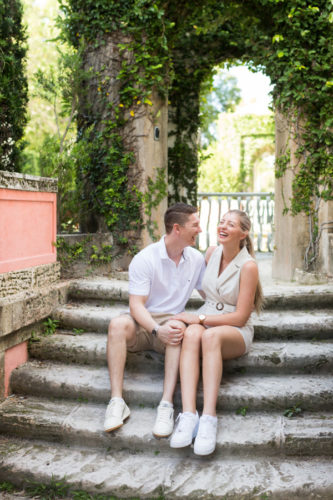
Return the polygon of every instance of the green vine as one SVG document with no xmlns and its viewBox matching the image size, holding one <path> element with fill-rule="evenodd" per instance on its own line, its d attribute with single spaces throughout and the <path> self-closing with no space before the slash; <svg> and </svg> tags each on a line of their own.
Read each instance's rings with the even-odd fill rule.
<svg viewBox="0 0 333 500">
<path fill-rule="evenodd" d="M 148 216 L 147 229 L 152 235 L 154 224 L 151 219 L 151 209 L 165 197 L 165 189 L 159 176 L 155 183 L 149 178 L 147 186 L 138 185 L 129 173 L 138 167 L 135 152 L 135 133 L 136 121 L 148 116 L 153 121 L 160 111 L 153 108 L 153 92 L 163 101 L 167 93 L 168 69 L 168 52 L 166 32 L 173 25 L 165 19 L 164 10 L 151 2 L 137 1 L 130 10 L 120 2 L 105 0 L 97 4 L 92 1 L 70 1 L 61 3 L 65 18 L 62 23 L 65 35 L 74 46 L 85 44 L 86 50 L 83 56 L 83 68 L 91 74 L 85 85 L 86 98 L 80 108 L 78 117 L 79 139 L 86 144 L 85 161 L 81 162 L 78 174 L 81 196 L 82 230 L 90 232 L 109 229 L 117 240 L 125 235 L 133 242 L 144 224 L 144 213 Z M 113 55 L 110 68 L 110 59 L 98 56 L 104 50 Z"/>
<path fill-rule="evenodd" d="M 128 231 L 137 234 L 143 226 L 144 214 L 148 220 L 148 230 L 152 232 L 151 210 L 153 202 L 162 199 L 163 188 L 160 182 L 148 180 L 148 187 L 136 182 L 134 173 L 140 169 L 136 148 L 137 120 L 148 117 L 153 121 L 158 112 L 154 106 L 157 95 L 164 103 L 168 95 L 170 131 L 168 175 L 169 187 L 169 201 L 187 201 L 195 203 L 199 155 L 197 138 L 200 127 L 199 97 L 202 86 L 211 79 L 216 65 L 246 62 L 253 70 L 260 69 L 269 76 L 274 87 L 273 94 L 275 108 L 286 117 L 297 149 L 292 159 L 287 151 L 277 162 L 275 175 L 282 177 L 288 169 L 293 169 L 292 199 L 286 201 L 286 210 L 293 215 L 304 213 L 308 216 L 310 241 L 305 264 L 308 269 L 315 264 L 321 230 L 318 226 L 318 215 L 322 201 L 333 200 L 332 126 L 333 122 L 333 83 L 331 70 L 333 57 L 332 29 L 333 21 L 332 2 L 321 0 L 250 0 L 246 2 L 207 0 L 199 2 L 167 0 L 130 0 L 123 2 L 112 0 L 61 0 L 64 35 L 74 47 L 84 46 L 82 66 L 89 75 L 83 85 L 78 118 L 79 140 L 86 144 L 86 156 L 80 163 L 78 176 L 82 194 L 81 205 L 85 229 L 90 231 L 103 229 L 103 222 L 115 234 L 122 235 Z"/>
<path fill-rule="evenodd" d="M 167 189 L 167 185 L 165 179 L 165 168 L 156 169 L 156 179 L 155 183 L 149 176 L 147 182 L 147 190 L 144 196 L 144 200 L 145 214 L 147 218 L 146 224 L 148 232 L 152 240 L 153 241 L 157 241 L 158 237 L 155 232 L 158 229 L 156 221 L 152 219 L 153 212 L 152 211 L 158 207 L 162 200 L 166 198 L 168 194 Z"/>
</svg>

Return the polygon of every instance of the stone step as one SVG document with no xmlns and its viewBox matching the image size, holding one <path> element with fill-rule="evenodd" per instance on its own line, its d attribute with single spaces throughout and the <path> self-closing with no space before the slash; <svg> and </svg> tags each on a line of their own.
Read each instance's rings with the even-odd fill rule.
<svg viewBox="0 0 333 500">
<path fill-rule="evenodd" d="M 100 451 L 93 449 L 70 447 L 58 443 L 54 444 L 0 437 L 0 481 L 8 481 L 20 487 L 33 484 L 50 484 L 62 486 L 62 492 L 67 484 L 70 489 L 67 493 L 68 498 L 73 498 L 74 491 L 84 491 L 94 495 L 107 495 L 120 498 L 129 498 L 208 499 L 218 499 L 225 498 L 237 500 L 248 498 L 293 499 L 306 500 L 312 498 L 328 499 L 333 497 L 333 475 L 328 473 L 332 464 L 331 459 L 323 457 L 315 459 L 268 457 L 258 458 L 245 458 L 226 456 L 219 459 L 213 456 L 209 458 L 200 458 L 193 456 L 186 458 L 182 455 L 164 456 L 163 452 L 157 455 L 152 449 L 150 453 L 119 451 Z"/>
<path fill-rule="evenodd" d="M 252 411 L 271 410 L 281 410 L 298 405 L 304 410 L 313 411 L 331 411 L 333 394 L 333 378 L 320 375 L 283 375 L 277 376 L 264 374 L 254 375 L 226 375 L 223 379 L 219 392 L 217 408 L 227 410 L 235 410 L 245 407 Z M 80 401 L 98 402 L 107 403 L 110 396 L 110 385 L 107 367 L 96 367 L 37 361 L 32 361 L 26 363 L 13 371 L 11 377 L 11 387 L 14 393 L 24 395 L 31 395 L 52 398 L 70 399 Z M 160 400 L 163 384 L 163 374 L 155 373 L 149 375 L 138 371 L 130 373 L 126 370 L 124 380 L 124 397 L 131 406 L 156 406 Z M 178 388 L 175 397 L 175 404 L 180 408 L 180 393 Z M 198 407 L 202 408 L 202 392 L 199 388 L 198 395 Z"/>
<path fill-rule="evenodd" d="M 109 434 L 103 431 L 103 425 L 106 405 L 68 401 L 49 401 L 45 399 L 33 397 L 23 398 L 12 396 L 0 407 L 0 427 L 3 433 L 17 437 L 50 441 L 92 448 L 112 449 L 111 451 L 128 449 L 155 454 L 192 456 L 193 451 L 190 446 L 178 451 L 170 448 L 168 439 L 155 439 L 151 433 L 157 410 L 150 408 L 132 408 L 130 417 L 121 428 Z M 219 412 L 218 417 L 218 433 L 215 457 L 239 454 L 243 457 L 257 456 L 331 456 L 333 452 L 333 413 L 304 413 L 301 417 L 287 418 L 278 413 L 247 413 L 246 417 L 234 413 Z"/>
<path fill-rule="evenodd" d="M 294 341 L 284 342 L 271 342 L 255 341 L 249 354 L 240 358 L 224 362 L 224 372 L 229 373 L 240 371 L 244 373 L 254 372 L 297 373 L 306 373 L 333 372 L 333 341 L 309 342 L 298 342 Z M 84 333 L 80 334 L 70 331 L 60 331 L 56 335 L 45 337 L 40 337 L 40 341 L 30 343 L 29 352 L 35 358 L 42 360 L 53 360 L 68 363 L 73 363 L 106 366 L 106 346 L 107 338 L 105 334 Z M 138 353 L 128 353 L 127 370 L 140 370 L 150 373 L 163 372 L 163 357 L 157 353 L 151 351 Z"/>
<path fill-rule="evenodd" d="M 258 317 L 254 317 L 255 336 L 257 340 L 262 339 L 270 340 L 295 338 L 300 339 L 328 339 L 333 338 L 333 315 L 331 310 L 315 310 L 313 311 L 290 311 L 292 312 L 282 311 L 264 312 Z M 106 333 L 108 329 L 108 324 L 112 318 L 129 310 L 126 304 L 117 303 L 113 305 L 105 305 L 98 303 L 93 304 L 81 303 L 69 303 L 56 309 L 52 315 L 54 319 L 58 320 L 63 327 L 73 329 L 83 329 L 87 331 L 102 332 Z"/>
<path fill-rule="evenodd" d="M 333 289 L 332 285 L 304 286 L 285 284 L 287 285 L 277 285 L 264 288 L 265 302 L 265 309 L 297 309 L 302 310 L 305 308 L 333 308 Z M 111 301 L 119 301 L 128 302 L 128 281 L 103 278 L 97 278 L 93 279 L 80 279 L 71 282 L 69 292 L 70 298 L 81 301 L 88 300 L 99 300 L 104 302 Z M 199 307 L 202 303 L 202 299 L 198 293 L 194 291 L 189 303 L 193 307 Z"/>
</svg>

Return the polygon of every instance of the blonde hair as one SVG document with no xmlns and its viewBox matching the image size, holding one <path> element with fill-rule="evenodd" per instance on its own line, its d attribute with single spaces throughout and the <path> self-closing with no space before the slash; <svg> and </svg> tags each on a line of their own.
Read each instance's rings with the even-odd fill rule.
<svg viewBox="0 0 333 500">
<path fill-rule="evenodd" d="M 246 212 L 237 209 L 233 209 L 226 212 L 230 214 L 235 214 L 239 217 L 240 225 L 242 231 L 247 231 L 249 234 L 251 227 L 251 222 L 249 217 Z M 264 297 L 262 287 L 260 282 L 260 278 L 258 278 L 258 283 L 256 289 L 254 300 L 254 304 L 256 312 L 259 313 L 263 307 L 264 301 Z M 245 246 L 251 256 L 255 259 L 255 255 L 253 243 L 251 238 L 248 233 L 246 237 L 240 241 L 240 250 Z"/>
</svg>

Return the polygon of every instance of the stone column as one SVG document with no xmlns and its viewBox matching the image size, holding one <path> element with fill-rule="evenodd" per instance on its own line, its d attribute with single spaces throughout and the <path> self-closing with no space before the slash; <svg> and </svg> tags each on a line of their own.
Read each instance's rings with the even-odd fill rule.
<svg viewBox="0 0 333 500">
<path fill-rule="evenodd" d="M 140 88 L 137 89 L 138 96 L 133 98 L 132 106 L 121 104 L 119 95 L 121 84 L 119 77 L 124 62 L 130 66 L 135 64 L 134 52 L 129 50 L 120 50 L 119 46 L 120 42 L 125 45 L 131 42 L 131 38 L 119 32 L 109 36 L 105 35 L 99 47 L 89 46 L 84 54 L 83 61 L 84 68 L 90 76 L 85 80 L 85 87 L 80 99 L 78 122 L 80 130 L 84 130 L 94 124 L 93 132 L 97 134 L 103 134 L 110 121 L 115 121 L 121 107 L 124 119 L 124 123 L 121 128 L 117 128 L 116 133 L 121 135 L 125 153 L 133 153 L 133 162 L 129 167 L 127 174 L 127 189 L 131 190 L 134 185 L 143 194 L 147 192 L 148 186 L 148 177 L 155 183 L 157 173 L 160 169 L 164 169 L 164 176 L 167 184 L 167 103 L 163 100 L 153 91 L 149 98 L 142 100 Z M 146 207 L 141 208 L 145 227 L 141 232 L 134 230 L 125 235 L 140 248 L 146 245 L 152 241 L 148 226 L 150 221 L 156 221 L 155 237 L 161 236 L 164 232 L 163 215 L 167 207 L 167 196 L 153 209 L 151 214 L 146 213 Z M 85 209 L 81 219 L 82 231 L 90 233 L 108 231 L 103 215 Z M 86 200 L 93 199 L 91 195 L 105 174 L 101 171 L 97 180 L 86 174 L 83 180 L 83 189 Z M 112 149 L 114 140 L 109 131 L 105 136 L 105 144 Z M 152 193 L 152 201 L 156 200 L 156 194 Z"/>
<path fill-rule="evenodd" d="M 322 225 L 322 231 L 320 244 L 319 267 L 322 273 L 332 278 L 333 276 L 333 201 L 329 201 L 323 205 L 320 211 L 319 218 L 319 224 Z"/>
<path fill-rule="evenodd" d="M 147 192 L 148 186 L 148 178 L 155 182 L 159 171 L 163 170 L 164 178 L 167 187 L 167 140 L 168 112 L 167 105 L 155 93 L 152 98 L 152 105 L 149 111 L 135 121 L 134 122 L 136 133 L 136 168 L 139 175 L 136 182 L 141 192 Z M 160 238 L 165 233 L 164 222 L 164 213 L 167 208 L 167 196 L 156 207 L 152 209 L 152 214 L 145 213 L 145 206 L 143 209 L 144 228 L 141 235 L 141 245 L 144 247 L 152 242 L 151 232 L 149 226 L 154 232 L 154 238 Z M 151 193 L 153 202 L 158 193 Z M 156 222 L 156 227 L 152 227 L 152 222 Z"/>
<path fill-rule="evenodd" d="M 293 173 L 289 168 L 283 177 L 275 180 L 275 212 L 274 221 L 275 243 L 273 259 L 273 278 L 289 281 L 293 279 L 296 268 L 303 268 L 303 261 L 304 255 L 308 242 L 308 228 L 307 217 L 302 214 L 295 216 L 288 214 L 283 214 L 285 206 L 289 206 L 289 200 L 292 195 L 292 189 Z M 280 113 L 276 111 L 275 125 L 276 123 L 276 157 L 282 155 L 286 150 L 290 149 L 291 155 L 291 162 L 295 164 L 294 154 L 297 146 L 290 135 L 290 127 L 287 118 Z"/>
<path fill-rule="evenodd" d="M 296 269 L 304 269 L 304 255 L 309 242 L 309 228 L 307 215 L 301 214 L 292 217 L 289 213 L 283 214 L 285 207 L 290 205 L 290 199 L 292 196 L 292 183 L 294 178 L 294 174 L 291 168 L 286 171 L 283 177 L 275 180 L 275 210 L 274 223 L 275 241 L 272 276 L 276 279 L 290 281 L 294 279 Z M 292 133 L 287 118 L 277 111 L 275 120 L 276 126 L 276 157 L 282 155 L 290 148 L 291 165 L 296 167 L 297 161 L 295 157 L 295 153 L 297 146 L 292 137 Z M 316 272 L 327 275 L 333 273 L 333 225 L 323 231 L 320 246 L 319 257 Z M 319 224 L 325 221 L 333 220 L 333 202 L 326 203 L 322 202 L 322 206 L 319 219 Z"/>
</svg>

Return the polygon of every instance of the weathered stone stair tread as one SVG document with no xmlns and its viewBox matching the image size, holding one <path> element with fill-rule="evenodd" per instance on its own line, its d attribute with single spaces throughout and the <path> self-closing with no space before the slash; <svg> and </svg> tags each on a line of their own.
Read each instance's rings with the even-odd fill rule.
<svg viewBox="0 0 333 500">
<path fill-rule="evenodd" d="M 103 427 L 106 405 L 68 401 L 52 401 L 34 397 L 22 398 L 15 396 L 8 399 L 0 408 L 0 426 L 5 434 L 32 439 L 42 439 L 88 447 L 95 447 L 114 450 L 119 450 L 128 448 L 142 451 L 147 450 L 165 454 L 192 453 L 190 447 L 180 450 L 172 450 L 167 439 L 156 440 L 151 433 L 157 410 L 150 408 L 131 407 L 131 415 L 124 426 L 111 434 L 104 433 Z M 275 455 L 284 454 L 288 455 L 311 456 L 331 455 L 333 451 L 333 413 L 309 413 L 297 418 L 286 418 L 281 413 L 248 413 L 246 417 L 232 413 L 220 412 L 218 416 L 219 420 L 216 455 L 241 453 L 243 457 L 252 455 Z"/>
<path fill-rule="evenodd" d="M 225 362 L 225 370 L 230 371 L 242 368 L 253 371 L 265 371 L 314 372 L 321 370 L 333 373 L 333 341 L 309 342 L 305 341 L 301 342 L 292 341 L 284 342 L 271 342 L 255 341 L 249 354 L 237 359 Z M 50 337 L 41 337 L 40 341 L 32 343 L 30 347 L 30 354 L 39 359 L 44 359 L 89 364 L 106 365 L 106 335 L 90 333 L 76 334 L 70 331 L 60 332 Z M 140 353 L 128 353 L 127 362 L 127 369 L 135 367 L 149 372 L 163 369 L 163 357 L 154 352 L 142 352 Z"/>
<path fill-rule="evenodd" d="M 284 285 L 264 286 L 264 293 L 266 300 L 266 307 L 298 308 L 306 305 L 312 307 L 321 305 L 321 307 L 330 307 L 333 303 L 333 285 L 303 286 L 292 286 Z M 72 280 L 69 292 L 71 297 L 77 299 L 107 300 L 128 301 L 128 281 L 103 278 L 87 279 Z M 193 305 L 203 301 L 195 290 L 190 300 Z"/>
<path fill-rule="evenodd" d="M 316 310 L 307 312 L 301 311 L 281 311 L 270 311 L 264 312 L 258 317 L 254 318 L 255 335 L 259 338 L 268 338 L 273 341 L 275 337 L 281 337 L 296 336 L 300 338 L 310 338 L 314 337 L 323 338 L 333 338 L 333 319 L 332 312 L 328 310 Z M 118 304 L 110 306 L 104 305 L 97 306 L 85 303 L 70 303 L 55 310 L 53 314 L 54 318 L 60 321 L 61 325 L 68 328 L 82 328 L 86 330 L 107 333 L 109 321 L 114 317 L 129 310 L 125 304 Z"/>
<path fill-rule="evenodd" d="M 233 499 L 260 497 L 308 499 L 313 498 L 333 498 L 333 475 L 327 473 L 331 467 L 331 460 L 323 458 L 309 460 L 297 458 L 280 459 L 279 457 L 256 459 L 226 457 L 218 460 L 214 457 L 202 459 L 193 456 L 185 459 L 182 455 L 169 457 L 160 453 L 157 457 L 153 451 L 145 454 L 125 451 L 118 451 L 114 453 L 76 448 L 69 448 L 63 445 L 43 443 L 0 437 L 0 481 L 6 480 L 20 486 L 29 480 L 41 483 L 50 482 L 52 477 L 59 481 L 64 480 L 75 490 L 83 490 L 95 494 L 106 494 L 120 497 L 151 498 L 163 497 L 170 499 L 201 499 L 226 497 Z"/>
<path fill-rule="evenodd" d="M 333 378 L 319 375 L 282 375 L 278 377 L 264 374 L 254 375 L 226 375 L 221 386 L 217 405 L 219 409 L 235 409 L 246 406 L 251 410 L 283 409 L 300 403 L 303 409 L 314 411 L 331 410 L 331 403 L 333 395 Z M 38 395 L 66 399 L 86 398 L 90 401 L 105 402 L 109 400 L 110 388 L 108 372 L 106 367 L 96 367 L 47 362 L 33 361 L 25 364 L 13 371 L 11 381 L 13 392 L 20 394 Z M 124 386 L 124 396 L 131 405 L 155 405 L 159 402 L 162 392 L 163 374 L 154 374 L 148 375 L 142 372 L 130 373 L 125 373 Z M 178 390 L 176 396 L 176 403 L 180 405 L 180 395 Z M 198 398 L 201 405 L 202 396 L 200 390 Z"/>
</svg>

